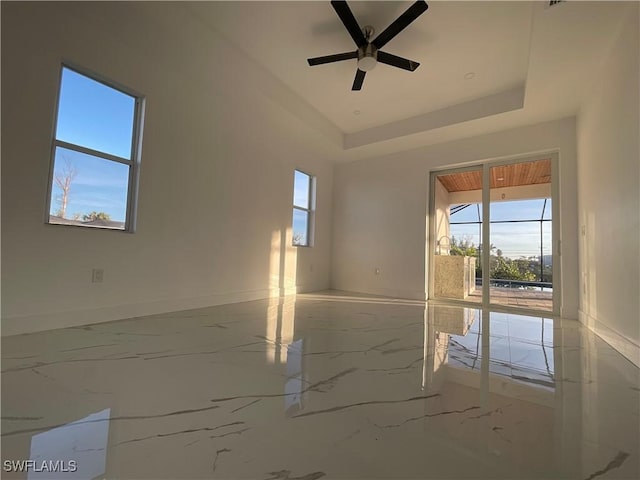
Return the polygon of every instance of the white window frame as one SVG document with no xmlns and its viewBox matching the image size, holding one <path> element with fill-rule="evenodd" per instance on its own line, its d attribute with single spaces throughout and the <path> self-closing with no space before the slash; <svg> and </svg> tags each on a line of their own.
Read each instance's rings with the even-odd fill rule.
<svg viewBox="0 0 640 480">
<path fill-rule="evenodd" d="M 293 236 L 292 237 L 292 245 L 296 247 L 314 247 L 315 219 L 316 187 L 316 177 L 313 175 L 303 170 L 297 168 L 294 171 L 294 197 L 293 204 L 292 223 L 295 211 L 305 212 L 308 216 L 306 238 L 307 240 L 306 244 L 300 244 L 294 243 Z M 308 200 L 308 208 L 301 207 L 295 205 L 295 176 L 296 172 L 306 175 L 309 179 Z M 293 223 L 292 225 L 292 232 L 293 230 Z"/>
<path fill-rule="evenodd" d="M 136 225 L 137 202 L 141 153 L 145 100 L 144 96 L 137 92 L 116 82 L 67 61 L 63 61 L 60 66 L 53 125 L 51 154 L 45 216 L 45 224 L 50 225 L 76 227 L 134 233 Z M 53 223 L 50 220 L 51 202 L 52 198 L 56 149 L 59 147 L 130 166 L 127 189 L 127 200 L 124 229 L 96 226 Z M 89 79 L 134 98 L 135 101 L 130 159 L 56 139 L 62 87 L 62 76 L 65 69 L 70 70 Z"/>
</svg>

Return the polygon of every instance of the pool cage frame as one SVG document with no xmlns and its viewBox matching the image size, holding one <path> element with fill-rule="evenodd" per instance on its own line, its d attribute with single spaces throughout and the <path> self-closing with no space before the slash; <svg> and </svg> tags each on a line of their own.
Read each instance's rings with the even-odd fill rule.
<svg viewBox="0 0 640 480">
<path fill-rule="evenodd" d="M 489 220 L 490 224 L 528 223 L 538 222 L 539 226 L 540 246 L 539 264 L 540 263 L 540 282 L 517 282 L 532 286 L 536 286 L 552 288 L 552 282 L 543 282 L 544 274 L 544 255 L 543 224 L 546 222 L 552 222 L 552 218 L 545 219 L 544 217 L 547 206 L 547 202 L 550 198 L 544 198 L 540 218 L 536 219 L 500 220 Z M 478 225 L 478 237 L 482 239 L 482 216 L 479 203 L 469 204 L 459 204 L 451 206 L 450 211 L 450 217 L 463 210 L 474 205 L 476 206 L 477 215 L 478 221 L 465 221 L 457 222 L 449 221 L 449 225 Z M 482 244 L 480 244 L 478 250 L 478 259 L 481 259 Z"/>
</svg>

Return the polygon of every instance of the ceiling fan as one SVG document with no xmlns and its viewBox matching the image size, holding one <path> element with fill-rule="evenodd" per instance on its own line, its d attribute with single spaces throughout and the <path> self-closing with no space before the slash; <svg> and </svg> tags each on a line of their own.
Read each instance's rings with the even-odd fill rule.
<svg viewBox="0 0 640 480">
<path fill-rule="evenodd" d="M 357 46 L 357 50 L 349 52 L 307 59 L 309 65 L 312 66 L 358 58 L 358 67 L 353 84 L 352 90 L 361 90 L 366 73 L 375 67 L 378 61 L 382 63 L 413 72 L 417 69 L 419 63 L 381 51 L 379 50 L 396 36 L 419 16 L 427 10 L 428 6 L 424 0 L 418 0 L 371 42 L 370 40 L 374 33 L 373 27 L 367 26 L 361 29 L 346 2 L 334 0 L 330 2 Z"/>
</svg>

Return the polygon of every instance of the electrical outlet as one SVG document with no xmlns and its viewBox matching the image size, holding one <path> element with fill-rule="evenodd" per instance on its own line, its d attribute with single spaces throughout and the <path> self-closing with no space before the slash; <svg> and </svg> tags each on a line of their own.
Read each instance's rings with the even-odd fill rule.
<svg viewBox="0 0 640 480">
<path fill-rule="evenodd" d="M 92 283 L 102 283 L 103 281 L 104 273 L 104 269 L 94 268 L 92 271 Z"/>
<path fill-rule="evenodd" d="M 380 275 L 381 270 L 380 269 L 379 267 L 376 267 L 374 271 L 375 273 L 375 275 Z"/>
</svg>

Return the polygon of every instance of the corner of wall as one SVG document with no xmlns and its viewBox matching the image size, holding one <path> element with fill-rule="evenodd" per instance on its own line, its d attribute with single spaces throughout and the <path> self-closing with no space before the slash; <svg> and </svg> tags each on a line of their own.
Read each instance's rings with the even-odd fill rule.
<svg viewBox="0 0 640 480">
<path fill-rule="evenodd" d="M 617 332 L 603 322 L 580 310 L 579 313 L 579 321 L 585 326 L 635 365 L 640 368 L 640 345 Z"/>
</svg>

